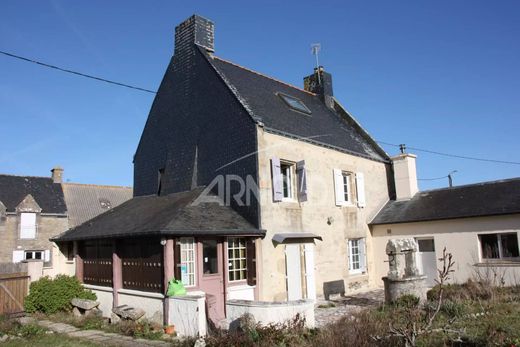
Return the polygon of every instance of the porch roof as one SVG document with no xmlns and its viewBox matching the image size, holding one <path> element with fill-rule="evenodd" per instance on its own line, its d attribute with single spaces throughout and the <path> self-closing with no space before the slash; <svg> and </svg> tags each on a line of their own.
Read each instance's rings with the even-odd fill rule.
<svg viewBox="0 0 520 347">
<path fill-rule="evenodd" d="M 69 241 L 108 238 L 121 238 L 143 236 L 164 236 L 168 235 L 177 236 L 264 236 L 266 232 L 255 227 L 229 206 L 222 206 L 217 203 L 208 203 L 192 204 L 202 192 L 204 188 L 198 188 L 191 191 L 176 193 L 163 196 L 145 196 L 135 197 L 118 206 L 51 239 L 53 241 Z"/>
<path fill-rule="evenodd" d="M 312 240 L 317 239 L 321 241 L 322 241 L 322 237 L 318 235 L 312 233 L 306 232 L 294 232 L 290 233 L 279 233 L 275 234 L 272 238 L 273 242 L 278 243 L 290 242 L 305 240 Z"/>
</svg>

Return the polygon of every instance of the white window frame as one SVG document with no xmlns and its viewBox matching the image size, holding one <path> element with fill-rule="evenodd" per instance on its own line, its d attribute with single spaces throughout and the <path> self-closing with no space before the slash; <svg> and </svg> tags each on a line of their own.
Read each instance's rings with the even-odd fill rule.
<svg viewBox="0 0 520 347">
<path fill-rule="evenodd" d="M 333 169 L 334 182 L 335 198 L 337 206 L 353 206 L 353 200 L 354 194 L 352 187 L 352 181 L 355 177 L 353 172 L 349 171 L 345 171 L 338 169 Z"/>
<path fill-rule="evenodd" d="M 20 213 L 19 236 L 20 239 L 36 239 L 37 235 L 37 217 L 36 213 L 30 212 L 24 212 Z M 28 223 L 27 219 L 31 219 L 30 224 Z M 34 219 L 34 222 L 31 220 Z"/>
<path fill-rule="evenodd" d="M 247 247 L 245 238 L 228 238 L 227 244 L 228 254 L 228 281 L 232 282 L 247 281 Z M 232 281 L 231 279 L 231 273 L 237 274 L 242 278 L 236 279 L 236 275 Z M 236 269 L 234 265 L 237 261 L 240 266 Z M 233 246 L 234 241 L 238 243 L 238 246 Z M 240 254 L 240 250 L 243 250 L 243 258 Z M 238 257 L 235 256 L 235 251 L 238 251 Z M 243 261 L 244 266 L 241 265 Z M 242 277 L 243 273 L 243 279 Z"/>
<path fill-rule="evenodd" d="M 343 198 L 343 202 L 348 205 L 352 205 L 352 201 L 351 182 L 352 174 L 348 172 L 342 172 L 342 176 Z"/>
<path fill-rule="evenodd" d="M 348 241 L 349 273 L 352 274 L 359 274 L 366 273 L 366 245 L 365 238 L 357 238 L 355 239 L 349 239 Z M 358 265 L 355 268 L 354 264 Z M 356 252 L 353 251 L 356 250 Z"/>
<path fill-rule="evenodd" d="M 182 269 L 181 272 L 181 280 L 186 288 L 191 287 L 195 287 L 197 283 L 196 252 L 196 243 L 194 237 L 183 237 L 178 240 L 180 252 L 180 262 L 181 268 L 184 264 L 187 270 L 185 274 L 186 278 L 182 278 Z M 189 271 L 191 267 L 193 271 Z"/>
<path fill-rule="evenodd" d="M 481 260 L 485 262 L 493 262 L 506 260 L 507 261 L 519 261 L 520 257 L 504 257 L 503 253 L 502 242 L 502 235 L 517 235 L 517 247 L 520 255 L 520 241 L 518 238 L 518 233 L 512 232 L 504 232 L 502 233 L 486 233 L 478 234 L 479 250 L 481 256 Z M 498 258 L 484 258 L 484 252 L 483 252 L 481 236 L 487 236 L 489 235 L 496 235 L 497 239 L 499 256 Z"/>
<path fill-rule="evenodd" d="M 280 168 L 282 183 L 282 201 L 295 201 L 295 164 L 287 161 L 280 161 Z M 286 197 L 284 186 L 285 183 L 287 183 L 287 195 Z"/>
<path fill-rule="evenodd" d="M 43 250 L 25 250 L 24 253 L 24 260 L 36 260 L 34 259 L 45 261 L 45 251 Z M 40 258 L 37 258 L 35 257 L 36 253 L 40 253 Z M 28 254 L 31 254 L 32 256 L 31 258 L 27 258 Z"/>
</svg>

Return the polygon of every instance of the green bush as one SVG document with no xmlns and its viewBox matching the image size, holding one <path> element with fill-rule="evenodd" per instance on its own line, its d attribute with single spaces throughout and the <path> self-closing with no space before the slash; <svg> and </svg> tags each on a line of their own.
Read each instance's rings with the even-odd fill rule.
<svg viewBox="0 0 520 347">
<path fill-rule="evenodd" d="M 403 295 L 391 303 L 396 307 L 401 308 L 415 308 L 419 306 L 420 300 L 418 297 L 410 294 L 405 294 L 407 295 Z"/>
<path fill-rule="evenodd" d="M 52 279 L 46 276 L 35 282 L 31 283 L 30 288 L 30 293 L 25 300 L 25 310 L 30 313 L 37 312 L 41 312 L 47 314 L 52 314 L 61 311 L 69 311 L 73 308 L 70 303 L 71 299 L 76 298 L 96 300 L 96 295 L 89 290 L 85 289 L 75 277 L 63 275 L 59 275 Z"/>
</svg>

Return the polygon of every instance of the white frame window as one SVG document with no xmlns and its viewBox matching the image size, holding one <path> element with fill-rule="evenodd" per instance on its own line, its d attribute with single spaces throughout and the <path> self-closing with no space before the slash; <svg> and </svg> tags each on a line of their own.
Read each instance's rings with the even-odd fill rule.
<svg viewBox="0 0 520 347">
<path fill-rule="evenodd" d="M 41 250 L 28 250 L 24 251 L 24 260 L 32 260 L 36 259 L 40 260 L 44 260 L 45 255 L 45 251 Z"/>
<path fill-rule="evenodd" d="M 518 234 L 513 232 L 513 233 L 478 234 L 480 246 L 481 258 L 486 261 L 507 260 L 520 260 L 520 254 Z"/>
<path fill-rule="evenodd" d="M 242 281 L 247 280 L 247 259 L 246 238 L 228 238 L 228 276 L 229 282 Z"/>
<path fill-rule="evenodd" d="M 339 169 L 333 169 L 334 179 L 336 202 L 336 206 L 348 206 L 353 204 L 352 180 L 355 175 L 351 172 L 347 171 L 343 171 Z"/>
<path fill-rule="evenodd" d="M 23 212 L 21 213 L 20 214 L 20 233 L 19 235 L 20 239 L 35 239 L 36 237 L 37 225 L 37 218 L 36 213 L 29 213 Z"/>
<path fill-rule="evenodd" d="M 356 239 L 352 239 L 348 240 L 349 269 L 350 274 L 358 274 L 366 272 L 366 257 L 365 238 L 358 238 Z"/>
<path fill-rule="evenodd" d="M 280 162 L 280 166 L 282 181 L 282 200 L 290 200 L 290 201 L 294 200 L 294 175 L 295 167 L 294 163 L 284 162 Z"/>
<path fill-rule="evenodd" d="M 194 238 L 190 237 L 185 237 L 178 240 L 180 252 L 180 256 L 181 276 L 181 280 L 185 287 L 192 287 L 196 285 L 196 243 Z"/>
<path fill-rule="evenodd" d="M 342 172 L 343 195 L 343 201 L 348 204 L 352 203 L 351 202 L 351 185 L 350 187 L 351 181 L 351 174 L 347 172 Z"/>
</svg>

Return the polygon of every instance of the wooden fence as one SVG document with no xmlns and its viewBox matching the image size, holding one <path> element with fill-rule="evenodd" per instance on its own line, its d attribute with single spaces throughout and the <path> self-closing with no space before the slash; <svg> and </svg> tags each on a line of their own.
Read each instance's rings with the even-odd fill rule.
<svg viewBox="0 0 520 347">
<path fill-rule="evenodd" d="M 24 300 L 28 293 L 28 289 L 30 278 L 26 272 L 17 272 L 19 273 L 0 274 L 0 315 L 18 315 L 24 313 Z"/>
</svg>

